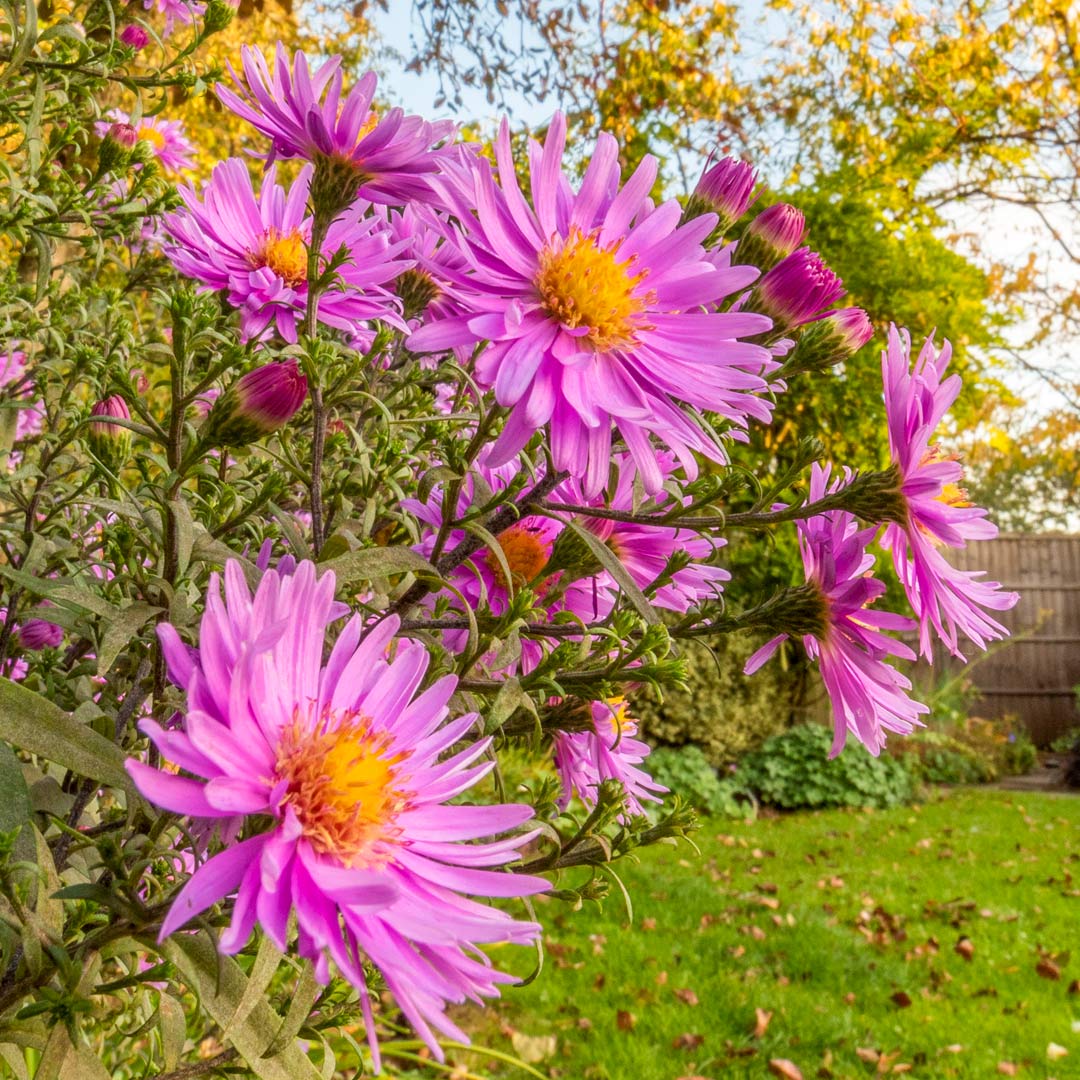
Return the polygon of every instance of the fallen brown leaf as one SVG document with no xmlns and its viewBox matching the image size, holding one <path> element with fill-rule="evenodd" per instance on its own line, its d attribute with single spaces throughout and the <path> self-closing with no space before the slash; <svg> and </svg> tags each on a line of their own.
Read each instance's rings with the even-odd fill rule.
<svg viewBox="0 0 1080 1080">
<path fill-rule="evenodd" d="M 528 1064 L 537 1064 L 554 1055 L 557 1048 L 557 1040 L 555 1036 L 531 1036 L 516 1032 L 511 1038 L 511 1043 L 515 1054 L 523 1061 Z"/>
<path fill-rule="evenodd" d="M 770 1059 L 768 1066 L 770 1073 L 785 1080 L 804 1080 L 802 1073 L 794 1063 L 787 1059 Z"/>
<path fill-rule="evenodd" d="M 666 984 L 668 980 L 668 974 L 666 970 L 661 970 L 655 977 L 655 983 L 661 986 Z"/>
<path fill-rule="evenodd" d="M 897 991 L 890 996 L 891 1001 L 900 1008 L 907 1008 L 911 1006 L 912 1000 L 909 994 L 904 991 Z"/>
<path fill-rule="evenodd" d="M 675 988 L 674 993 L 677 998 L 688 1006 L 697 1006 L 700 1002 L 695 992 L 689 988 Z"/>
<path fill-rule="evenodd" d="M 867 1063 L 876 1064 L 880 1057 L 880 1053 L 876 1049 L 870 1048 L 865 1048 L 857 1047 L 855 1052 L 859 1059 Z"/>
<path fill-rule="evenodd" d="M 1061 979 L 1061 971 L 1057 964 L 1045 957 L 1040 960 L 1035 969 L 1037 974 L 1045 979 L 1055 981 Z"/>
<path fill-rule="evenodd" d="M 657 923 L 656 919 L 652 917 L 646 917 L 641 920 L 641 929 L 644 931 L 651 931 L 656 929 Z"/>
<path fill-rule="evenodd" d="M 1074 979 L 1069 985 L 1067 991 L 1071 995 L 1080 994 L 1080 979 Z"/>
<path fill-rule="evenodd" d="M 682 1050 L 694 1050 L 701 1046 L 705 1040 L 704 1035 L 693 1033 L 682 1033 L 675 1038 L 672 1043 L 673 1049 Z"/>
<path fill-rule="evenodd" d="M 617 1013 L 617 1026 L 620 1031 L 632 1031 L 636 1024 L 636 1018 L 634 1014 L 625 1010 L 619 1010 Z"/>
<path fill-rule="evenodd" d="M 975 950 L 974 944 L 969 937 L 961 936 L 954 947 L 954 951 L 968 962 L 972 961 Z"/>
<path fill-rule="evenodd" d="M 752 1033 L 752 1037 L 757 1038 L 762 1038 L 766 1033 L 774 1013 L 758 1008 L 755 1008 L 755 1025 Z"/>
<path fill-rule="evenodd" d="M 997 1072 L 1002 1075 L 1009 1076 L 1016 1076 L 1018 1072 L 1017 1065 L 1011 1062 L 1003 1061 L 998 1063 L 997 1068 Z"/>
</svg>

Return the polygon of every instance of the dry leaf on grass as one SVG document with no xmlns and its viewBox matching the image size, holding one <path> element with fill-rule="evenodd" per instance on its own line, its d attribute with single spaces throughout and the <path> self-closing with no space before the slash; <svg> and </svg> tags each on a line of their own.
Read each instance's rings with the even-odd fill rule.
<svg viewBox="0 0 1080 1080">
<path fill-rule="evenodd" d="M 804 1080 L 802 1073 L 794 1063 L 787 1059 L 771 1059 L 768 1064 L 769 1071 L 775 1076 L 783 1079 L 781 1080 Z"/>
<path fill-rule="evenodd" d="M 760 1008 L 755 1008 L 755 1025 L 752 1033 L 752 1037 L 757 1038 L 762 1038 L 766 1033 L 774 1012 L 764 1010 Z"/>
<path fill-rule="evenodd" d="M 537 1064 L 554 1055 L 557 1048 L 557 1040 L 554 1035 L 542 1036 L 531 1036 L 515 1031 L 511 1037 L 511 1043 L 515 1054 L 526 1064 Z"/>
</svg>

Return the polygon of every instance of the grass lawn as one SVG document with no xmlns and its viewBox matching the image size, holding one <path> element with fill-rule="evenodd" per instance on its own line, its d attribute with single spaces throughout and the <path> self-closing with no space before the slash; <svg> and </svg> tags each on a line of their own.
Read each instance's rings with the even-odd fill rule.
<svg viewBox="0 0 1080 1080">
<path fill-rule="evenodd" d="M 1080 954 L 1080 798 L 965 789 L 936 794 L 924 805 L 889 811 L 804 813 L 743 824 L 708 819 L 695 837 L 702 857 L 686 846 L 653 848 L 620 870 L 635 902 L 633 929 L 618 898 L 575 915 L 553 900 L 541 905 L 548 954 L 543 974 L 531 987 L 509 990 L 503 1002 L 465 1017 L 480 1041 L 532 1061 L 539 1075 L 568 1080 L 659 1080 L 780 1077 L 854 1078 L 881 1075 L 986 1080 L 1003 1075 L 1060 1080 L 1080 1077 Z M 492 1064 L 470 1053 L 457 1060 L 482 1072 Z M 519 972 L 527 972 L 530 960 L 518 950 Z M 498 950 L 497 962 L 508 963 L 513 952 Z M 501 1078 L 525 1075 L 504 1066 Z"/>
</svg>

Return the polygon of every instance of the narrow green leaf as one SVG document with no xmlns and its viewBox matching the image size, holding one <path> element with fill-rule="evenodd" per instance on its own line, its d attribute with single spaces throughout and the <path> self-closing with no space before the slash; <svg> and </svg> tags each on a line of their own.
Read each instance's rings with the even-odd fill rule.
<svg viewBox="0 0 1080 1080">
<path fill-rule="evenodd" d="M 10 832 L 24 825 L 29 818 L 31 811 L 29 794 L 21 764 L 10 747 L 6 743 L 0 742 L 0 832 Z"/>
<path fill-rule="evenodd" d="M 102 675 L 108 672 L 119 653 L 132 639 L 147 621 L 164 609 L 137 600 L 124 609 L 116 619 L 109 623 L 100 641 L 97 652 L 97 674 Z"/>
<path fill-rule="evenodd" d="M 561 519 L 565 521 L 566 526 L 582 539 L 604 569 L 612 576 L 638 612 L 649 625 L 659 623 L 658 614 L 632 578 L 624 565 L 610 548 L 594 534 L 571 518 Z"/>
<path fill-rule="evenodd" d="M 181 1004 L 169 995 L 162 993 L 159 1000 L 158 1013 L 158 1025 L 162 1048 L 164 1069 L 169 1072 L 177 1067 L 187 1037 L 185 1013 Z"/>
<path fill-rule="evenodd" d="M 137 794 L 124 768 L 125 754 L 111 742 L 90 728 L 80 724 L 48 700 L 10 680 L 0 678 L 0 737 L 20 749 L 38 755 L 79 775 L 125 791 L 131 796 Z"/>
<path fill-rule="evenodd" d="M 407 546 L 365 548 L 340 555 L 320 565 L 333 571 L 339 583 L 381 578 L 400 573 L 411 572 L 437 577 L 437 571 L 427 560 Z"/>
<path fill-rule="evenodd" d="M 257 1003 L 265 999 L 270 984 L 282 958 L 282 954 L 267 937 L 261 943 L 245 989 L 234 1014 L 225 1027 L 224 1038 L 228 1039 L 233 1028 L 244 1023 Z"/>
<path fill-rule="evenodd" d="M 223 1029 L 229 1023 L 243 998 L 247 980 L 237 963 L 228 956 L 219 956 L 207 934 L 177 934 L 162 945 L 159 950 L 179 968 L 190 986 L 197 991 L 202 1006 Z M 281 1028 L 281 1019 L 264 999 L 257 1003 L 243 1023 L 235 1026 L 229 1038 L 253 1074 L 261 1080 L 320 1080 L 320 1073 L 294 1040 L 271 1059 L 261 1057 Z"/>
<path fill-rule="evenodd" d="M 173 500 L 168 503 L 169 512 L 173 515 L 176 527 L 177 561 L 179 575 L 185 574 L 191 558 L 195 535 L 195 527 L 190 510 L 185 502 L 178 500 Z"/>
<path fill-rule="evenodd" d="M 321 988 L 315 979 L 312 963 L 305 960 L 302 964 L 300 977 L 291 997 L 289 1007 L 280 1029 L 264 1053 L 264 1058 L 272 1058 L 293 1043 L 299 1031 L 307 1021 Z"/>
</svg>

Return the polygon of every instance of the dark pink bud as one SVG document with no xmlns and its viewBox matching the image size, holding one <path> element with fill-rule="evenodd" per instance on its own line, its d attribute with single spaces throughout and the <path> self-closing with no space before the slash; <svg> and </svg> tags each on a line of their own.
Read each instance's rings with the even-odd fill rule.
<svg viewBox="0 0 1080 1080">
<path fill-rule="evenodd" d="M 149 380 L 145 373 L 142 369 L 133 369 L 130 373 L 130 378 L 136 390 L 139 395 L 144 395 L 148 392 L 150 385 Z"/>
<path fill-rule="evenodd" d="M 808 247 L 804 247 L 786 257 L 764 275 L 755 288 L 749 307 L 773 318 L 776 329 L 785 330 L 809 322 L 845 294 L 842 281 L 824 262 L 819 255 Z"/>
<path fill-rule="evenodd" d="M 691 201 L 691 217 L 707 211 L 716 213 L 720 220 L 717 228 L 723 233 L 746 212 L 752 201 L 753 191 L 757 181 L 757 174 L 751 165 L 734 158 L 724 158 L 714 164 L 707 166 L 695 189 Z"/>
<path fill-rule="evenodd" d="M 308 384 L 295 359 L 280 363 L 271 363 L 246 373 L 224 392 L 211 409 L 208 422 L 208 439 L 222 446 L 240 446 L 282 428 L 303 405 L 307 395 Z"/>
<path fill-rule="evenodd" d="M 119 35 L 120 42 L 136 51 L 143 49 L 149 43 L 149 35 L 145 29 L 135 24 L 129 24 L 124 26 Z"/>
<path fill-rule="evenodd" d="M 31 618 L 20 626 L 17 633 L 19 645 L 26 651 L 39 651 L 45 648 L 57 648 L 63 640 L 63 631 L 61 627 L 49 621 L 39 618 Z M 52 606 L 47 602 L 43 602 L 36 610 Z"/>
<path fill-rule="evenodd" d="M 752 221 L 739 241 L 734 261 L 757 266 L 765 272 L 800 247 L 806 235 L 806 224 L 804 215 L 796 208 L 788 204 L 780 203 L 767 208 Z"/>
</svg>

